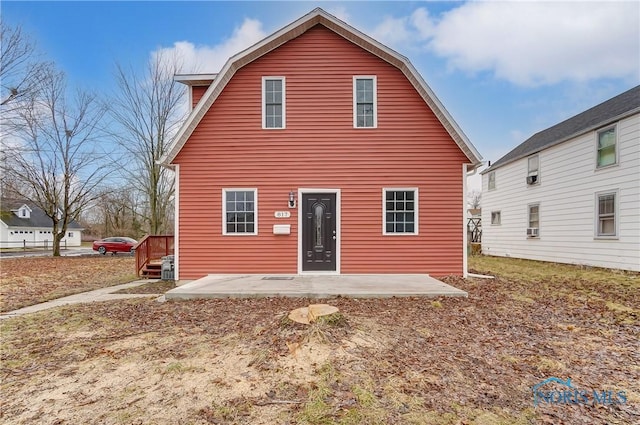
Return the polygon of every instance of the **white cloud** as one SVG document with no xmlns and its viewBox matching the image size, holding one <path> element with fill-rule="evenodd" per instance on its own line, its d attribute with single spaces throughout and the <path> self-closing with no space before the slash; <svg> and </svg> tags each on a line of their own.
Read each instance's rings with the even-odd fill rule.
<svg viewBox="0 0 640 425">
<path fill-rule="evenodd" d="M 626 78 L 636 80 L 640 77 L 640 4 L 636 2 L 469 2 L 449 11 L 436 20 L 423 8 L 416 9 L 411 16 L 398 18 L 387 17 L 371 32 L 382 41 L 406 50 L 408 45 L 425 45 L 438 55 L 447 59 L 449 66 L 468 72 L 491 72 L 497 77 L 519 85 L 531 86 L 570 81 L 582 82 L 600 78 Z"/>
<path fill-rule="evenodd" d="M 240 52 L 266 37 L 260 21 L 246 18 L 240 26 L 235 28 L 231 36 L 220 43 L 213 46 L 201 45 L 203 46 L 196 46 L 192 43 L 188 41 L 183 41 L 175 42 L 172 47 L 161 48 L 153 52 L 151 56 L 160 54 L 166 57 L 173 57 L 174 54 L 180 59 L 183 65 L 183 73 L 216 73 L 220 71 L 222 67 L 230 57 Z"/>
<path fill-rule="evenodd" d="M 326 10 L 332 15 L 345 22 L 349 22 L 350 18 L 350 14 L 348 12 L 346 7 L 338 5 L 334 7 L 333 5 Z"/>
<path fill-rule="evenodd" d="M 391 46 L 397 46 L 409 40 L 411 40 L 415 33 L 415 29 L 411 24 L 408 17 L 398 18 L 394 18 L 386 15 L 383 20 L 370 34 L 373 38 Z"/>
</svg>

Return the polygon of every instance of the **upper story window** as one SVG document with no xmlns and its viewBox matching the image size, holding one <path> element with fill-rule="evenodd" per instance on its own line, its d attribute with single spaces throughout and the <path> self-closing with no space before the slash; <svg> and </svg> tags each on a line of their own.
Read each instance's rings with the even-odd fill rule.
<svg viewBox="0 0 640 425">
<path fill-rule="evenodd" d="M 285 128 L 286 122 L 286 113 L 285 77 L 262 77 L 262 92 L 263 96 L 262 103 L 262 125 L 263 129 L 281 129 Z"/>
<path fill-rule="evenodd" d="M 539 178 L 539 155 L 533 155 L 528 158 L 528 170 L 527 177 L 526 181 L 528 185 L 533 185 L 539 183 L 540 179 Z"/>
<path fill-rule="evenodd" d="M 383 189 L 383 234 L 409 234 L 413 235 L 418 234 L 418 188 L 400 189 Z"/>
<path fill-rule="evenodd" d="M 354 128 L 377 128 L 377 84 L 375 76 L 353 76 L 353 104 Z"/>
<path fill-rule="evenodd" d="M 257 235 L 257 189 L 223 189 L 223 234 L 228 235 Z"/>
<path fill-rule="evenodd" d="M 616 147 L 617 143 L 616 127 L 614 126 L 597 132 L 597 168 L 600 168 L 616 164 L 617 162 L 617 151 Z"/>
<path fill-rule="evenodd" d="M 606 193 L 601 193 L 597 194 L 597 222 L 596 237 L 617 237 L 617 217 L 616 192 L 608 192 Z"/>
<path fill-rule="evenodd" d="M 14 210 L 15 213 L 18 217 L 23 218 L 30 218 L 30 213 L 31 211 L 29 207 L 25 205 L 24 204 L 21 208 L 16 211 Z"/>
<path fill-rule="evenodd" d="M 495 171 L 488 173 L 488 190 L 492 190 L 496 189 L 496 178 Z"/>
</svg>

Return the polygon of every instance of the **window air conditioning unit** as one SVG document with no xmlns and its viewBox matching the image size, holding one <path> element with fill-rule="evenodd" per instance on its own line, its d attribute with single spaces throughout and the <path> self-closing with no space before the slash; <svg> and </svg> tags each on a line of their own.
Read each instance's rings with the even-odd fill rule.
<svg viewBox="0 0 640 425">
<path fill-rule="evenodd" d="M 527 236 L 532 237 L 538 237 L 539 233 L 539 229 L 537 228 L 527 228 Z"/>
<path fill-rule="evenodd" d="M 526 179 L 526 181 L 528 185 L 532 185 L 536 183 L 538 180 L 538 176 L 536 175 L 531 175 L 533 176 L 528 176 Z"/>
</svg>

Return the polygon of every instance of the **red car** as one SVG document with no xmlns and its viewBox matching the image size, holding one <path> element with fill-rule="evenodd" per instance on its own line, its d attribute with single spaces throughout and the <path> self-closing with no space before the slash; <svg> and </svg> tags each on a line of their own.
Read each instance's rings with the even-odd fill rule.
<svg viewBox="0 0 640 425">
<path fill-rule="evenodd" d="M 108 252 L 112 252 L 114 254 L 118 252 L 127 252 L 133 254 L 134 250 L 133 248 L 138 242 L 132 238 L 124 237 L 109 237 L 104 239 L 93 241 L 93 250 L 103 255 L 104 255 Z"/>
</svg>

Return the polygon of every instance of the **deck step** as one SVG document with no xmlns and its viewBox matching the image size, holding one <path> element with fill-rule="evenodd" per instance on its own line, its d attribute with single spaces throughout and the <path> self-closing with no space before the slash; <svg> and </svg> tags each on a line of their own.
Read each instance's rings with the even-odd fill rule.
<svg viewBox="0 0 640 425">
<path fill-rule="evenodd" d="M 142 278 L 153 279 L 159 279 L 161 276 L 161 271 L 162 263 L 155 261 L 149 263 L 143 267 L 141 275 Z"/>
</svg>

